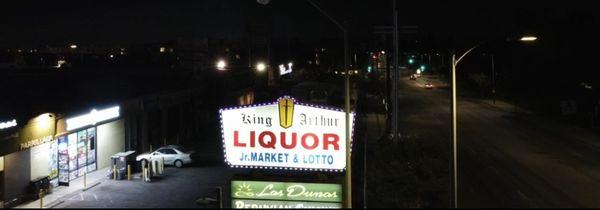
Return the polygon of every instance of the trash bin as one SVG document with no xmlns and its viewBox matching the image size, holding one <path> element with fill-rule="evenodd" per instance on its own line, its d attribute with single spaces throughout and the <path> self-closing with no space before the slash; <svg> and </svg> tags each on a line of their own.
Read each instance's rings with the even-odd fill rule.
<svg viewBox="0 0 600 210">
<path fill-rule="evenodd" d="M 47 176 L 43 176 L 30 181 L 29 185 L 29 189 L 28 192 L 33 199 L 39 199 L 39 194 L 43 189 L 46 194 L 49 192 L 50 184 L 49 177 Z"/>
<path fill-rule="evenodd" d="M 127 166 L 128 164 L 132 166 L 134 166 L 135 162 L 135 157 L 132 155 L 136 152 L 134 151 L 130 151 L 126 152 L 123 152 L 115 154 L 116 155 L 111 156 L 111 164 L 109 170 L 109 172 L 107 176 L 112 179 L 114 178 L 114 169 L 116 169 L 116 178 L 117 180 L 126 179 L 127 177 Z"/>
</svg>

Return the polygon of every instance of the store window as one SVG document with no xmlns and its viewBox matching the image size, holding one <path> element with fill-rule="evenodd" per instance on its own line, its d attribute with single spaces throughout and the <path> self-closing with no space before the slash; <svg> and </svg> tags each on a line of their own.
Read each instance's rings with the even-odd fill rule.
<svg viewBox="0 0 600 210">
<path fill-rule="evenodd" d="M 176 154 L 176 152 L 171 149 L 162 149 L 158 151 L 159 153 L 166 154 Z"/>
<path fill-rule="evenodd" d="M 59 171 L 59 185 L 68 185 L 69 181 L 73 180 L 80 177 L 89 172 L 97 170 L 96 157 L 96 128 L 90 128 L 88 129 L 79 131 L 75 133 L 72 133 L 66 136 L 59 137 L 58 142 L 58 151 L 59 161 L 58 165 Z"/>
<path fill-rule="evenodd" d="M 69 164 L 68 145 L 68 141 L 66 136 L 63 136 L 58 138 L 58 155 L 59 159 L 58 163 L 59 175 L 59 184 L 67 184 L 68 186 L 69 178 L 69 170 L 70 166 Z"/>
<path fill-rule="evenodd" d="M 165 154 L 178 154 L 172 149 L 166 149 L 165 153 L 166 152 Z"/>
</svg>

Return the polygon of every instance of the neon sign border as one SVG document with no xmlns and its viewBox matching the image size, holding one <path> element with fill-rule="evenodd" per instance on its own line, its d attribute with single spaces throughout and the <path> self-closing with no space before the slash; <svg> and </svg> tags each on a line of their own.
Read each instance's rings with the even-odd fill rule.
<svg viewBox="0 0 600 210">
<path fill-rule="evenodd" d="M 312 168 L 292 167 L 285 167 L 263 166 L 252 165 L 250 166 L 238 165 L 234 165 L 227 161 L 227 155 L 225 145 L 225 136 L 223 125 L 223 117 L 222 113 L 223 111 L 239 109 L 256 107 L 272 105 L 277 105 L 280 100 L 284 98 L 291 98 L 295 104 L 316 108 L 325 109 L 334 111 L 345 112 L 343 109 L 328 106 L 308 104 L 299 102 L 293 97 L 285 95 L 278 98 L 275 102 L 255 104 L 242 106 L 236 106 L 224 108 L 219 109 L 219 114 L 221 129 L 222 146 L 223 146 L 224 159 L 230 168 L 260 169 L 270 169 L 283 170 L 306 171 L 314 171 L 337 172 L 344 172 L 346 168 L 342 169 L 316 169 Z M 356 113 L 351 111 L 352 117 L 352 127 L 350 133 L 350 155 L 352 152 L 353 144 L 354 130 L 356 119 Z"/>
</svg>

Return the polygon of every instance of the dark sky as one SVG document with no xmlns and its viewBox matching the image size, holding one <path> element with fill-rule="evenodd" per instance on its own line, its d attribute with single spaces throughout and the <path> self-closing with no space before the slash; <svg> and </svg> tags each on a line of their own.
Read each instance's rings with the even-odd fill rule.
<svg viewBox="0 0 600 210">
<path fill-rule="evenodd" d="M 325 17 L 304 0 L 272 0 L 266 7 L 253 0 L 137 1 L 14 1 L 0 9 L 0 46 L 28 45 L 71 42 L 116 43 L 131 43 L 148 42 L 173 39 L 179 37 L 207 36 L 231 38 L 242 37 L 246 29 L 246 23 L 251 20 L 265 22 L 271 25 L 274 37 L 304 37 L 313 38 L 341 36 L 338 29 Z M 479 39 L 490 35 L 534 31 L 553 26 L 556 21 L 571 18 L 570 14 L 575 14 L 593 19 L 592 23 L 597 23 L 599 17 L 591 4 L 585 2 L 562 4 L 543 1 L 530 1 L 526 3 L 518 1 L 399 1 L 399 25 L 416 25 L 436 37 L 454 36 L 458 39 Z M 373 25 L 391 25 L 391 1 L 383 0 L 330 0 L 322 1 L 314 0 L 321 6 L 339 20 L 349 19 L 352 29 L 352 36 L 370 36 Z"/>
</svg>

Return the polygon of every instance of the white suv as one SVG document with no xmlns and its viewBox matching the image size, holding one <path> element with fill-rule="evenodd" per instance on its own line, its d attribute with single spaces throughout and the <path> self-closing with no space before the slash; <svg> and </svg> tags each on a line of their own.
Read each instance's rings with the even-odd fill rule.
<svg viewBox="0 0 600 210">
<path fill-rule="evenodd" d="M 135 161 L 141 161 L 142 165 L 145 165 L 149 161 L 155 159 L 160 159 L 164 158 L 164 165 L 173 165 L 177 167 L 181 167 L 185 164 L 192 164 L 191 154 L 195 151 L 190 151 L 180 146 L 170 145 L 163 147 L 159 148 L 153 152 L 149 153 L 145 153 L 137 156 Z"/>
</svg>

